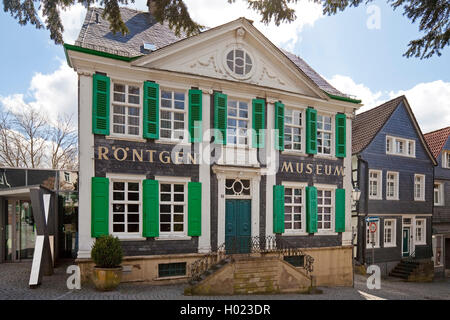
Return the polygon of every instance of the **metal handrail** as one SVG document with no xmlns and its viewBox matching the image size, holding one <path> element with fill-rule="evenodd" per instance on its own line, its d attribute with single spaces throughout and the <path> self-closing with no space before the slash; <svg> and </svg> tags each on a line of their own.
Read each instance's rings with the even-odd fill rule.
<svg viewBox="0 0 450 320">
<path fill-rule="evenodd" d="M 270 253 L 277 253 L 283 256 L 304 256 L 304 262 L 302 267 L 306 270 L 307 274 L 311 273 L 313 269 L 314 258 L 304 253 L 301 249 L 296 247 L 290 243 L 279 237 L 275 236 L 267 236 L 263 237 L 255 236 L 253 237 L 234 237 L 222 244 L 215 250 L 210 252 L 203 257 L 192 263 L 190 267 L 191 275 L 192 280 L 199 280 L 202 274 L 215 265 L 227 258 L 235 254 Z"/>
</svg>

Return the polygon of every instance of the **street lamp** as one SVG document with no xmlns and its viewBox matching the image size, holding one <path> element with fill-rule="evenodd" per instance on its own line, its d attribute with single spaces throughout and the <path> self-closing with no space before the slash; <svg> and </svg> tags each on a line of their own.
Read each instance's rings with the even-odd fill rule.
<svg viewBox="0 0 450 320">
<path fill-rule="evenodd" d="M 356 187 L 352 190 L 352 199 L 355 201 L 359 201 L 361 195 L 361 191 Z"/>
</svg>

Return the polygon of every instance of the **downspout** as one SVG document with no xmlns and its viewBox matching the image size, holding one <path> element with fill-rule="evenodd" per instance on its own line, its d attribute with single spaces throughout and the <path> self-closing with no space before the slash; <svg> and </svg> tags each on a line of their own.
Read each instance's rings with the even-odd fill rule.
<svg viewBox="0 0 450 320">
<path fill-rule="evenodd" d="M 360 188 L 364 182 L 364 214 L 365 212 L 364 220 L 365 222 L 368 215 L 368 204 L 369 200 L 368 183 L 369 171 L 368 162 L 362 158 L 361 154 L 357 154 L 358 162 L 358 179 L 360 186 Z M 366 260 L 366 237 L 365 233 L 363 238 L 362 236 L 362 241 L 358 241 L 358 244 L 361 243 L 362 249 L 362 263 L 365 264 Z M 364 163 L 365 167 L 364 172 L 365 178 L 363 182 L 361 178 L 360 162 Z M 366 229 L 361 227 L 359 224 L 360 223 L 360 219 L 358 217 L 358 231 L 360 227 L 365 232 Z M 360 208 L 360 204 L 358 204 L 358 215 L 359 217 Z"/>
</svg>

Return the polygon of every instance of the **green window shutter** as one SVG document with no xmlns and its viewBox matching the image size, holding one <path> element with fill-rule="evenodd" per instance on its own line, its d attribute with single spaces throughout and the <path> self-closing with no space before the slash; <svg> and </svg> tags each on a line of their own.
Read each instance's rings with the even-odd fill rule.
<svg viewBox="0 0 450 320">
<path fill-rule="evenodd" d="M 336 142 L 336 157 L 342 157 L 342 158 L 346 157 L 346 118 L 345 114 L 339 113 L 335 115 L 335 120 Z"/>
<path fill-rule="evenodd" d="M 252 144 L 254 148 L 264 148 L 265 142 L 264 132 L 265 126 L 265 100 L 261 99 L 252 99 L 252 113 L 253 117 L 252 119 L 253 131 Z"/>
<path fill-rule="evenodd" d="M 284 222 L 284 197 L 285 193 L 283 185 L 274 185 L 273 188 L 273 232 L 276 233 L 284 233 L 285 229 Z"/>
<path fill-rule="evenodd" d="M 216 130 L 215 143 L 226 145 L 227 134 L 226 129 L 227 131 L 227 95 L 215 91 L 214 98 L 214 127 Z M 222 137 L 217 134 L 217 129 L 221 133 Z"/>
<path fill-rule="evenodd" d="M 313 233 L 317 232 L 317 221 L 318 217 L 317 198 L 317 191 L 316 187 L 312 186 L 308 186 L 310 187 L 306 187 L 306 229 L 308 233 Z"/>
<path fill-rule="evenodd" d="M 311 154 L 317 154 L 317 110 L 316 110 L 312 108 L 307 108 L 306 111 L 306 153 Z"/>
<path fill-rule="evenodd" d="M 151 139 L 159 139 L 159 84 L 147 81 L 144 81 L 144 88 L 143 123 L 143 137 Z"/>
<path fill-rule="evenodd" d="M 201 236 L 201 220 L 202 208 L 201 204 L 202 200 L 202 186 L 200 182 L 189 182 L 188 185 L 188 236 Z"/>
<path fill-rule="evenodd" d="M 345 189 L 337 189 L 335 193 L 335 208 L 336 212 L 335 217 L 335 231 L 338 232 L 344 232 L 345 230 Z"/>
<path fill-rule="evenodd" d="M 143 237 L 159 237 L 159 182 L 156 180 L 145 179 L 147 180 L 143 180 Z"/>
<path fill-rule="evenodd" d="M 96 238 L 105 235 L 109 235 L 109 179 L 102 177 L 92 177 L 91 180 L 91 236 Z"/>
<path fill-rule="evenodd" d="M 189 122 L 190 142 L 201 142 L 202 138 L 202 90 L 192 89 L 189 92 Z"/>
<path fill-rule="evenodd" d="M 109 120 L 110 98 L 110 78 L 106 76 L 98 74 L 93 74 L 93 90 L 92 121 L 92 129 L 94 134 L 109 135 Z"/>
<path fill-rule="evenodd" d="M 283 151 L 284 149 L 284 113 L 285 107 L 283 103 L 279 102 L 275 102 L 275 129 L 279 131 L 276 131 L 275 146 L 277 150 Z"/>
</svg>

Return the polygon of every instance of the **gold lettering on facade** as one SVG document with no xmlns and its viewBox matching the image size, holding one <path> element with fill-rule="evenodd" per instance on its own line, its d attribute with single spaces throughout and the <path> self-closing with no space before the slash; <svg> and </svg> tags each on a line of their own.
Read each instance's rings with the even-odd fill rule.
<svg viewBox="0 0 450 320">
<path fill-rule="evenodd" d="M 323 174 L 322 171 L 322 166 L 321 164 L 317 164 L 316 167 L 316 173 L 317 175 L 321 175 Z"/>
<path fill-rule="evenodd" d="M 296 170 L 298 173 L 302 173 L 303 171 L 304 164 L 302 163 L 296 163 Z"/>
<path fill-rule="evenodd" d="M 196 165 L 197 163 L 196 154 L 189 153 L 188 155 L 189 159 L 189 163 L 192 164 Z"/>
<path fill-rule="evenodd" d="M 137 157 L 138 161 L 142 162 L 143 160 L 143 151 L 141 148 L 140 153 L 135 149 L 133 149 L 133 155 L 132 153 L 133 158 L 133 162 L 134 160 L 135 162 Z"/>
<path fill-rule="evenodd" d="M 286 172 L 290 171 L 292 174 L 293 170 L 292 164 L 290 161 L 288 165 L 287 162 L 283 162 L 283 164 L 281 172 L 285 171 Z"/>
<path fill-rule="evenodd" d="M 311 164 L 307 164 L 306 167 L 306 173 L 308 174 L 312 174 L 313 170 L 313 165 Z"/>
<path fill-rule="evenodd" d="M 161 153 L 160 151 L 159 157 L 160 161 L 165 164 L 171 163 L 170 162 L 170 155 L 168 151 L 162 151 Z M 163 156 L 164 154 L 166 154 L 168 155 L 163 158 Z"/>
<path fill-rule="evenodd" d="M 336 166 L 335 168 L 334 175 L 339 175 L 337 176 L 341 175 L 344 176 L 344 169 L 341 165 L 340 167 Z"/>
<path fill-rule="evenodd" d="M 104 159 L 105 160 L 109 160 L 108 156 L 106 155 L 109 153 L 109 149 L 106 147 L 99 146 L 98 149 L 98 159 L 100 160 Z"/>
<path fill-rule="evenodd" d="M 325 173 L 326 175 L 330 175 L 332 171 L 332 166 L 330 165 L 325 165 Z"/>
<path fill-rule="evenodd" d="M 145 153 L 146 151 L 149 155 L 149 162 L 153 163 L 154 160 L 153 155 L 156 151 L 157 150 L 146 150 Z"/>
<path fill-rule="evenodd" d="M 121 161 L 127 160 L 126 159 L 128 155 L 127 152 L 124 148 L 118 147 L 120 148 L 115 148 L 114 153 L 113 153 L 116 160 Z M 118 151 L 122 151 L 122 156 L 120 159 L 119 156 Z"/>
</svg>

